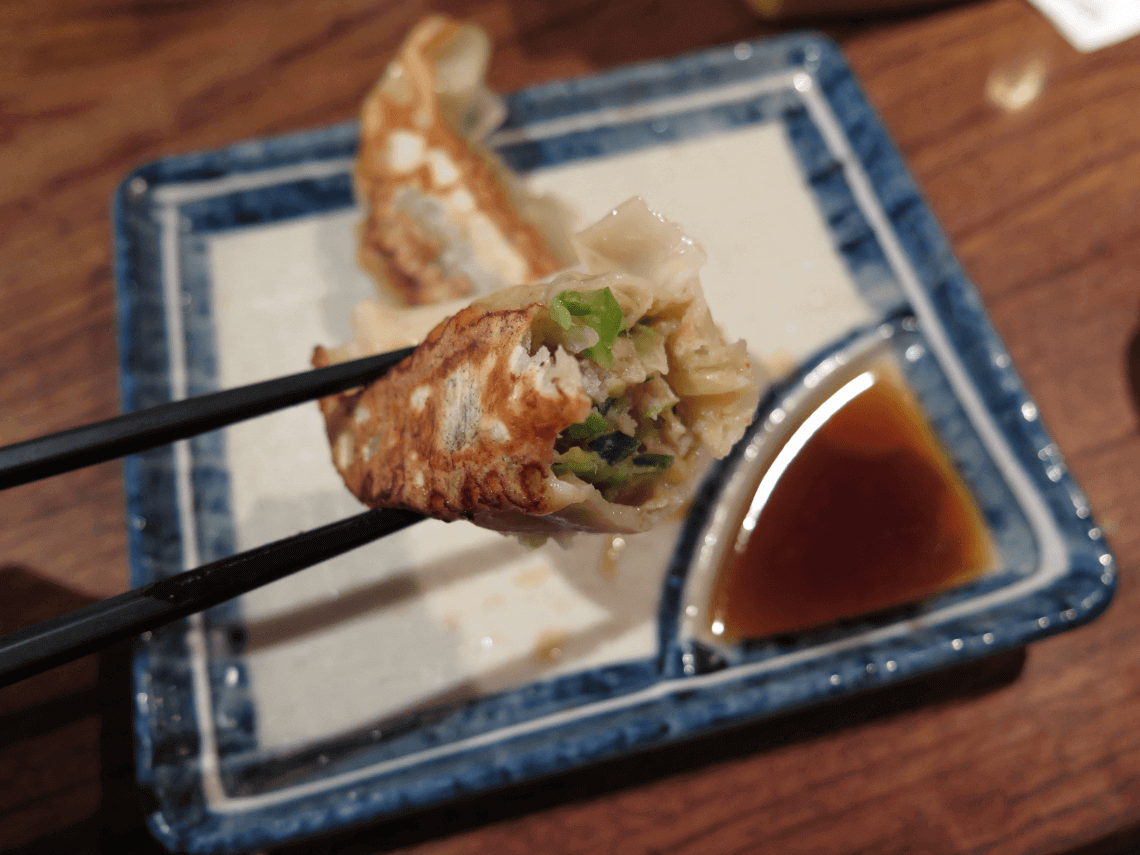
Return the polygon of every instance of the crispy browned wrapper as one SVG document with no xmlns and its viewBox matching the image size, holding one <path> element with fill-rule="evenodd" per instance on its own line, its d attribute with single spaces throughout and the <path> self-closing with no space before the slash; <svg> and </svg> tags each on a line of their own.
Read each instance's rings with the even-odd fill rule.
<svg viewBox="0 0 1140 855">
<path fill-rule="evenodd" d="M 358 262 L 387 290 L 406 304 L 425 304 L 474 295 L 478 290 L 469 277 L 450 269 L 442 259 L 452 246 L 401 207 L 401 193 L 448 209 L 448 231 L 471 228 L 458 222 L 453 193 L 465 193 L 462 208 L 486 219 L 516 254 L 521 265 L 502 284 L 529 282 L 560 270 L 566 264 L 550 247 L 541 231 L 516 211 L 504 182 L 509 178 L 490 153 L 460 134 L 447 120 L 435 90 L 437 75 L 434 57 L 462 32 L 462 25 L 441 16 L 432 16 L 419 23 L 403 44 L 388 74 L 369 92 L 362 109 L 360 146 L 354 174 L 356 193 L 366 212 L 358 230 Z M 393 133 L 450 162 L 443 174 L 424 156 L 411 169 L 392 165 Z M 392 83 L 392 71 L 398 71 L 399 86 Z M 479 245 L 470 233 L 465 235 L 471 246 Z"/>
<path fill-rule="evenodd" d="M 533 381 L 535 373 L 519 372 L 509 362 L 527 336 L 539 304 L 490 312 L 468 307 L 435 328 L 414 353 L 369 387 L 321 399 L 334 461 L 350 491 L 371 507 L 405 507 L 443 520 L 472 519 L 478 511 L 516 511 L 532 516 L 553 511 L 546 489 L 558 433 L 587 416 L 592 404 L 580 388 L 564 390 L 556 383 L 544 389 Z M 331 362 L 327 350 L 317 347 L 312 364 L 319 368 Z"/>
</svg>

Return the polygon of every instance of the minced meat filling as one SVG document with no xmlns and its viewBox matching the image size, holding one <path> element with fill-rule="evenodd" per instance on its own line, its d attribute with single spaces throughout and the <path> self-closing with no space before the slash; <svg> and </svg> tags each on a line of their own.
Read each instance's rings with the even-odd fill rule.
<svg viewBox="0 0 1140 855">
<path fill-rule="evenodd" d="M 643 318 L 626 328 L 621 310 L 608 287 L 589 292 L 563 291 L 552 301 L 549 317 L 536 322 L 532 330 L 532 346 L 562 347 L 578 356 L 585 390 L 595 402 L 586 420 L 569 426 L 556 440 L 553 472 L 557 475 L 572 474 L 600 490 L 607 501 L 633 505 L 641 502 L 656 480 L 690 449 L 692 438 L 674 410 L 680 402 L 662 375 L 669 370 L 664 346 L 665 336 L 653 326 L 654 318 Z"/>
</svg>

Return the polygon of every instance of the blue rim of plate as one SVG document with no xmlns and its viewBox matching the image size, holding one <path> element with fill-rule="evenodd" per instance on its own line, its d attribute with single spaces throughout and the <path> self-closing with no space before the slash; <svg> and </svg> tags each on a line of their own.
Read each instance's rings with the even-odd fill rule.
<svg viewBox="0 0 1140 855">
<path fill-rule="evenodd" d="M 136 759 L 140 783 L 155 799 L 149 827 L 171 849 L 195 852 L 244 851 L 394 816 L 894 683 L 1021 646 L 1092 620 L 1108 606 L 1116 587 L 1116 569 L 1087 503 L 1043 425 L 983 307 L 836 45 L 815 34 L 792 34 L 619 69 L 598 76 L 537 86 L 508 97 L 508 120 L 489 142 L 519 171 L 687 139 L 762 122 L 781 122 L 821 213 L 856 285 L 883 322 L 903 320 L 934 356 L 907 368 L 908 378 L 938 394 L 919 395 L 994 526 L 1006 533 L 1002 554 L 1049 570 L 1015 568 L 932 599 L 905 633 L 860 622 L 753 647 L 727 668 L 677 636 L 679 600 L 693 551 L 734 457 L 720 465 L 703 487 L 674 557 L 660 603 L 660 654 L 652 660 L 609 666 L 530 685 L 404 722 L 405 732 L 377 744 L 361 734 L 340 741 L 331 753 L 268 758 L 257 752 L 256 718 L 241 657 L 243 626 L 234 602 L 142 637 L 134 662 Z M 350 173 L 358 126 L 348 124 L 157 161 L 128 175 L 114 199 L 121 384 L 124 411 L 213 390 L 216 375 L 205 248 L 210 233 L 342 209 L 352 204 Z M 234 551 L 224 444 L 218 433 L 124 460 L 132 585 L 142 584 Z"/>
</svg>

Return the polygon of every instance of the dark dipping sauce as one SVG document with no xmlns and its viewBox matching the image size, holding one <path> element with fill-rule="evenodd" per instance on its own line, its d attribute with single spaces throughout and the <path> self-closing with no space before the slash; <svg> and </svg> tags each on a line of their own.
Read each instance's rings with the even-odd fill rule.
<svg viewBox="0 0 1140 855">
<path fill-rule="evenodd" d="M 712 603 L 713 632 L 729 639 L 758 638 L 819 625 L 912 602 L 977 577 L 992 564 L 994 551 L 980 511 L 924 417 L 912 393 L 898 385 L 889 372 L 875 370 L 872 384 L 844 405 L 815 431 L 778 478 L 745 544 L 729 554 L 714 587 Z"/>
</svg>

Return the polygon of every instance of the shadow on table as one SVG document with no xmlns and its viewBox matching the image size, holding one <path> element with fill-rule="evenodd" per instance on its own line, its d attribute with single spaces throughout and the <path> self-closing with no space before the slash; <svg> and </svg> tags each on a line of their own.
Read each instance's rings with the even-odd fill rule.
<svg viewBox="0 0 1140 855">
<path fill-rule="evenodd" d="M 1136 824 L 1113 833 L 1108 836 L 1089 844 L 1060 853 L 1058 855 L 1138 855 L 1140 851 L 1140 824 Z"/>
<path fill-rule="evenodd" d="M 922 0 L 878 4 L 887 7 L 872 13 L 846 12 L 844 0 L 817 0 L 795 6 L 835 7 L 832 14 L 774 20 L 765 18 L 740 0 L 705 0 L 697 5 L 689 0 L 633 0 L 621 3 L 599 3 L 594 0 L 563 0 L 554 16 L 541 0 L 510 0 L 516 42 L 529 61 L 543 68 L 546 78 L 580 74 L 582 65 L 602 69 L 678 55 L 739 40 L 742 35 L 753 40 L 809 27 L 841 42 L 887 22 L 900 22 L 930 13 L 934 7 L 952 5 L 962 0 Z M 466 5 L 458 0 L 443 0 L 438 7 L 461 18 L 466 17 Z"/>
<path fill-rule="evenodd" d="M 133 644 L 126 642 L 0 690 L 0 818 L 0 851 L 33 855 L 120 853 L 155 855 L 164 851 L 146 830 L 141 794 L 134 780 L 130 664 Z M 0 634 L 5 634 L 86 605 L 92 600 L 44 578 L 33 570 L 16 564 L 0 566 Z M 86 803 L 98 806 L 88 817 L 62 826 L 72 817 L 83 816 Z"/>
<path fill-rule="evenodd" d="M 1138 427 L 1140 427 L 1140 325 L 1130 339 L 1126 353 L 1125 368 L 1125 373 L 1128 381 L 1132 404 L 1136 414 Z"/>
</svg>

